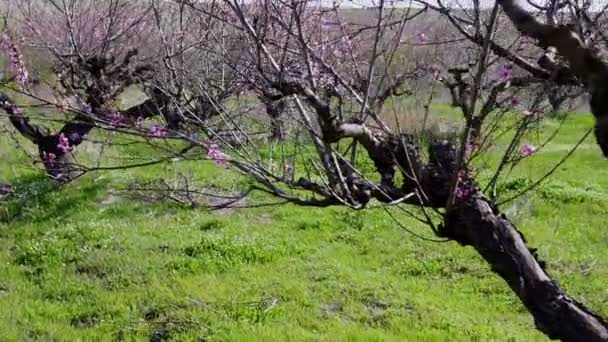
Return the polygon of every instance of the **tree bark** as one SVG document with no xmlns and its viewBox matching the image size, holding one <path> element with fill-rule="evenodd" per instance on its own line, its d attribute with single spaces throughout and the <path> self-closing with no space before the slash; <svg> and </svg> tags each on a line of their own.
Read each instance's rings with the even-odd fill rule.
<svg viewBox="0 0 608 342">
<path fill-rule="evenodd" d="M 281 99 L 277 101 L 267 101 L 265 104 L 267 114 L 270 119 L 271 131 L 271 141 L 285 141 L 286 135 L 283 119 L 283 115 L 286 107 L 284 99 Z"/>
<path fill-rule="evenodd" d="M 565 91 L 561 86 L 551 84 L 546 87 L 547 94 L 547 98 L 551 107 L 554 112 L 559 112 L 562 108 L 563 103 L 565 102 L 568 97 L 567 91 Z"/>
<path fill-rule="evenodd" d="M 544 264 L 537 259 L 533 250 L 529 249 L 521 232 L 492 206 L 480 193 L 476 193 L 468 200 L 454 208 L 448 215 L 442 234 L 464 245 L 472 245 L 491 266 L 493 270 L 505 280 L 533 316 L 538 329 L 552 339 L 567 341 L 608 341 L 608 324 L 600 317 L 567 295 L 551 277 L 544 271 Z"/>
<path fill-rule="evenodd" d="M 55 180 L 61 182 L 65 182 L 71 179 L 75 170 L 72 161 L 71 154 L 71 150 L 83 142 L 84 138 L 95 126 L 84 117 L 78 116 L 71 121 L 65 124 L 61 130 L 56 134 L 52 134 L 42 127 L 32 124 L 19 107 L 5 93 L 0 93 L 0 109 L 2 109 L 8 114 L 10 122 L 21 135 L 25 137 L 37 146 L 39 151 L 39 156 L 43 162 L 48 175 Z M 71 148 L 68 150 L 60 147 L 60 139 L 67 139 L 67 145 Z"/>
<path fill-rule="evenodd" d="M 529 249 L 522 234 L 487 200 L 475 185 L 474 181 L 466 168 L 460 169 L 458 163 L 459 154 L 455 146 L 446 141 L 431 144 L 426 165 L 419 154 L 417 144 L 406 136 L 389 134 L 376 134 L 364 124 L 344 122 L 331 113 L 330 107 L 311 89 L 299 83 L 281 83 L 281 89 L 285 95 L 296 94 L 303 97 L 315 111 L 321 127 L 321 144 L 330 144 L 345 138 L 354 138 L 368 153 L 381 177 L 380 184 L 372 187 L 356 173 L 341 165 L 337 165 L 343 176 L 330 178 L 334 189 L 345 189 L 344 193 L 324 191 L 323 187 L 308 180 L 299 180 L 298 185 L 307 190 L 312 191 L 324 197 L 324 201 L 315 201 L 314 205 L 350 204 L 360 208 L 372 198 L 385 202 L 398 201 L 423 206 L 445 208 L 444 225 L 437 231 L 437 235 L 449 238 L 463 245 L 471 245 L 488 263 L 494 272 L 504 279 L 534 318 L 537 328 L 551 338 L 567 341 L 608 341 L 608 325 L 602 318 L 568 296 L 546 272 L 543 263 L 538 261 L 533 250 Z M 451 194 L 456 171 L 458 180 L 453 206 L 448 204 Z M 394 177 L 397 164 L 404 176 L 400 188 Z M 328 171 L 335 172 L 332 168 L 328 166 Z"/>
<path fill-rule="evenodd" d="M 450 91 L 451 101 L 451 107 L 452 107 L 456 108 L 460 106 L 460 102 L 459 95 L 457 91 L 457 87 L 454 85 L 448 85 L 449 93 Z"/>
<path fill-rule="evenodd" d="M 478 117 L 474 117 L 471 122 L 471 144 L 476 145 L 477 145 L 481 142 L 483 121 L 482 118 Z"/>
</svg>

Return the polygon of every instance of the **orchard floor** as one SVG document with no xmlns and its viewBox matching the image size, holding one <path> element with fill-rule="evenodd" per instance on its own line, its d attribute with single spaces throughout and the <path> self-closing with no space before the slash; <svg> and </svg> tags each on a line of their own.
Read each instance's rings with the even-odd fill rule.
<svg viewBox="0 0 608 342">
<path fill-rule="evenodd" d="M 135 179 L 170 178 L 181 172 L 190 175 L 199 184 L 244 188 L 249 181 L 209 163 L 170 163 L 149 168 L 89 174 L 62 188 L 55 188 L 5 134 L 0 137 L 0 182 L 9 182 L 17 188 L 14 199 L 0 203 L 0 341 L 159 341 L 238 340 L 281 341 L 543 341 L 547 339 L 535 329 L 533 320 L 507 286 L 470 247 L 421 240 L 400 227 L 381 209 L 354 211 L 338 208 L 316 209 L 287 205 L 215 211 L 185 208 L 169 202 L 149 202 L 117 192 Z M 572 296 L 608 317 L 608 164 L 590 136 L 579 151 L 539 188 L 501 208 L 520 228 L 548 265 L 548 270 Z M 523 162 L 502 185 L 504 189 L 519 189 L 547 172 L 592 124 L 591 115 L 572 115 L 555 142 Z M 431 238 L 429 229 L 404 218 L 403 225 L 417 233 Z M 247 200 L 248 204 L 268 199 L 259 194 Z M 528 137 L 533 144 L 545 132 Z M 558 125 L 552 120 L 545 127 Z"/>
</svg>

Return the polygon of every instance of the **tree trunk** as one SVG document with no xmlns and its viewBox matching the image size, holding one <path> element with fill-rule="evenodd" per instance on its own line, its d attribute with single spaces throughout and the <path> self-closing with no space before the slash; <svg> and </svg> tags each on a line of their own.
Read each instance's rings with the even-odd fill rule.
<svg viewBox="0 0 608 342">
<path fill-rule="evenodd" d="M 548 100 L 552 108 L 552 111 L 556 113 L 560 111 L 563 103 L 564 102 L 566 98 L 559 87 L 554 87 L 549 88 L 548 91 Z"/>
<path fill-rule="evenodd" d="M 73 175 L 72 160 L 70 152 L 66 152 L 59 148 L 59 135 L 50 135 L 42 138 L 38 143 L 39 156 L 43 162 L 48 176 L 57 181 L 61 182 L 65 182 L 72 178 Z"/>
<path fill-rule="evenodd" d="M 450 93 L 451 101 L 451 107 L 457 108 L 458 106 L 459 108 L 460 102 L 459 95 L 457 89 L 455 85 L 449 85 L 448 88 Z"/>
<path fill-rule="evenodd" d="M 523 236 L 512 223 L 508 221 L 504 215 L 500 215 L 480 193 L 475 193 L 471 198 L 453 209 L 446 218 L 446 224 L 442 231 L 444 235 L 464 245 L 472 245 L 491 266 L 493 271 L 502 277 L 516 294 L 534 318 L 537 328 L 551 338 L 567 341 L 608 341 L 608 324 L 580 303 L 569 297 L 545 271 L 543 263 L 538 261 L 533 250 L 527 247 Z"/>
<path fill-rule="evenodd" d="M 474 145 L 479 145 L 482 134 L 482 130 L 483 120 L 478 117 L 476 117 L 472 119 L 471 126 L 471 144 Z"/>
<path fill-rule="evenodd" d="M 431 144 L 428 152 L 429 158 L 425 165 L 414 138 L 406 135 L 377 135 L 363 124 L 341 122 L 332 115 L 328 104 L 324 102 L 307 87 L 296 83 L 284 85 L 284 94 L 291 92 L 302 94 L 315 110 L 321 123 L 323 143 L 328 144 L 352 137 L 367 151 L 381 179 L 377 187 L 370 187 L 368 179 L 363 179 L 349 167 L 339 167 L 344 179 L 342 183 L 347 193 L 324 192 L 319 185 L 304 179 L 297 181 L 300 187 L 325 196 L 324 201 L 315 201 L 314 205 L 323 206 L 348 203 L 360 207 L 366 205 L 371 198 L 387 203 L 392 203 L 397 199 L 402 203 L 446 209 L 443 226 L 437 231 L 438 235 L 454 240 L 463 245 L 471 245 L 490 265 L 493 270 L 505 280 L 534 318 L 537 328 L 551 338 L 569 341 L 608 341 L 608 324 L 581 304 L 570 298 L 546 272 L 531 250 L 526 245 L 523 235 L 503 216 L 490 203 L 477 188 L 467 168 L 459 165 L 459 155 L 457 147 L 446 140 Z M 396 165 L 403 175 L 400 189 L 395 182 Z M 452 185 L 457 177 L 457 187 L 454 193 L 455 205 L 450 205 L 453 190 Z M 319 147 L 321 159 L 324 151 Z M 330 178 L 331 184 L 339 184 Z M 474 127 L 474 123 L 466 122 Z"/>
<path fill-rule="evenodd" d="M 184 122 L 184 118 L 175 109 L 171 100 L 168 95 L 154 88 L 154 90 L 150 96 L 150 98 L 138 105 L 129 108 L 121 113 L 132 120 L 152 118 L 161 115 L 164 119 L 168 129 L 176 131 L 180 129 L 180 125 Z M 196 108 L 201 115 L 206 115 L 208 109 L 201 105 Z"/>
<path fill-rule="evenodd" d="M 56 134 L 49 134 L 47 129 L 31 123 L 18 106 L 4 93 L 0 93 L 0 107 L 8 114 L 10 122 L 17 131 L 37 146 L 39 151 L 39 155 L 45 167 L 47 174 L 52 178 L 60 182 L 64 182 L 71 179 L 75 170 L 71 156 L 71 151 L 77 146 L 83 142 L 85 136 L 94 128 L 94 124 L 90 122 L 85 116 L 78 116 L 71 121 L 65 124 L 61 130 Z"/>
<path fill-rule="evenodd" d="M 276 101 L 269 101 L 265 103 L 266 111 L 270 119 L 271 131 L 271 137 L 270 137 L 272 141 L 284 141 L 286 138 L 286 134 L 283 119 L 283 114 L 285 110 L 286 105 L 284 100 L 282 99 Z"/>
</svg>

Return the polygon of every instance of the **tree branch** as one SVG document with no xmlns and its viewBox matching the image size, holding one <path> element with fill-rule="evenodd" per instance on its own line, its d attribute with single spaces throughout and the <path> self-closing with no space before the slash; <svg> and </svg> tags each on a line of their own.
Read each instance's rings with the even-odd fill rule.
<svg viewBox="0 0 608 342">
<path fill-rule="evenodd" d="M 24 116 L 22 111 L 6 93 L 0 93 L 0 108 L 4 110 L 8 115 L 11 123 L 19 133 L 31 141 L 37 144 L 45 135 L 46 130 L 39 126 L 30 123 L 28 118 Z"/>
<path fill-rule="evenodd" d="M 608 77 L 608 65 L 604 62 L 590 49 L 586 45 L 578 34 L 565 25 L 553 25 L 541 23 L 530 14 L 515 0 L 497 0 L 514 25 L 522 32 L 537 39 L 544 48 L 555 47 L 560 55 L 564 57 L 569 66 L 569 70 L 584 84 L 591 96 L 590 107 L 596 119 L 595 133 L 597 141 L 604 155 L 608 158 L 608 88 L 606 84 Z"/>
<path fill-rule="evenodd" d="M 472 245 L 491 266 L 493 271 L 500 275 L 507 283 L 534 317 L 537 328 L 551 338 L 567 341 L 608 341 L 608 324 L 580 303 L 569 297 L 545 271 L 543 263 L 538 261 L 534 251 L 527 247 L 523 236 L 512 223 L 508 221 L 504 215 L 500 215 L 482 195 L 478 193 L 448 214 L 442 234 L 464 245 Z"/>
</svg>

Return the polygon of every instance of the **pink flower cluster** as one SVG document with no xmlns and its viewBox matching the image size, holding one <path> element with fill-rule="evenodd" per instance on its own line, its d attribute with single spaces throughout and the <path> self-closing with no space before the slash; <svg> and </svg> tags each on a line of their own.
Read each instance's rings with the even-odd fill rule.
<svg viewBox="0 0 608 342">
<path fill-rule="evenodd" d="M 212 143 L 210 145 L 209 143 L 207 157 L 215 162 L 217 166 L 223 165 L 226 159 L 226 156 L 222 153 L 218 144 Z"/>
<path fill-rule="evenodd" d="M 61 133 L 58 138 L 58 143 L 57 147 L 65 153 L 68 153 L 72 151 L 74 149 L 73 148 L 70 144 L 69 139 L 63 134 L 65 133 Z"/>
<path fill-rule="evenodd" d="M 113 126 L 118 126 L 124 123 L 125 119 L 125 117 L 121 114 L 118 112 L 113 112 L 110 117 L 110 121 Z"/>
<path fill-rule="evenodd" d="M 153 124 L 150 128 L 150 132 L 153 136 L 158 137 L 165 137 L 167 134 L 166 130 L 158 125 L 157 124 Z"/>
<path fill-rule="evenodd" d="M 512 65 L 508 64 L 502 64 L 504 65 L 500 65 L 497 71 L 497 75 L 499 80 L 505 82 L 510 82 L 513 76 L 513 74 Z"/>
<path fill-rule="evenodd" d="M 461 170 L 458 175 L 458 179 L 457 184 L 454 195 L 457 199 L 461 200 L 465 200 L 469 198 L 475 191 L 475 186 L 472 180 L 473 172 L 466 170 Z"/>
<path fill-rule="evenodd" d="M 50 163 L 54 163 L 56 160 L 56 155 L 53 153 L 51 153 L 43 152 L 43 159 L 48 162 Z"/>
<path fill-rule="evenodd" d="M 456 189 L 455 194 L 456 198 L 463 200 L 470 196 L 470 192 L 471 193 L 469 188 L 460 184 L 459 185 Z"/>
<path fill-rule="evenodd" d="M 521 147 L 520 152 L 520 156 L 521 158 L 525 158 L 535 153 L 536 152 L 536 148 L 534 145 L 530 144 L 525 144 Z"/>
<path fill-rule="evenodd" d="M 9 59 L 11 66 L 14 71 L 16 75 L 16 81 L 20 84 L 24 84 L 27 82 L 29 75 L 28 71 L 23 60 L 23 56 L 21 55 L 20 50 L 8 34 L 5 33 L 0 36 L 0 49 L 5 50 L 8 54 Z"/>
</svg>

